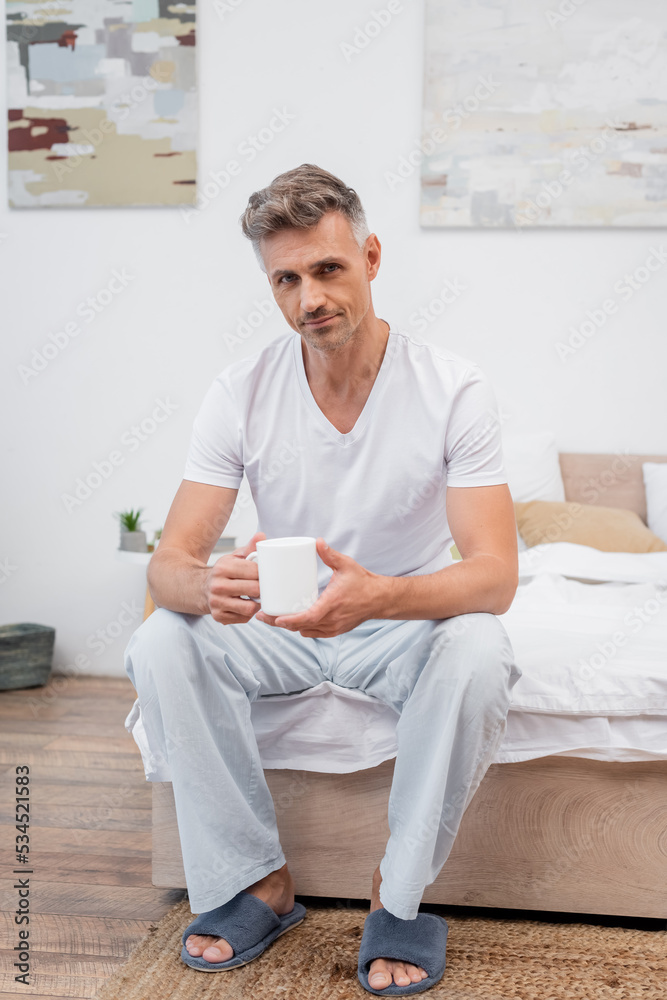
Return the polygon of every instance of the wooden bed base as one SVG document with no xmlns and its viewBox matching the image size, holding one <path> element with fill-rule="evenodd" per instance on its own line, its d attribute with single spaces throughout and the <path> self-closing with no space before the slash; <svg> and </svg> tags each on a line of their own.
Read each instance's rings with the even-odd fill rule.
<svg viewBox="0 0 667 1000">
<path fill-rule="evenodd" d="M 516 764 L 494 764 L 489 768 L 461 823 L 452 853 L 435 881 L 424 891 L 423 902 L 434 903 L 667 918 L 667 762 L 613 763 L 576 758 L 552 756 Z M 389 760 L 376 767 L 346 774 L 268 769 L 265 773 L 274 801 L 282 846 L 299 894 L 369 900 L 372 874 L 383 855 L 388 836 L 387 801 L 395 761 Z M 155 784 L 153 791 L 153 883 L 159 886 L 185 887 L 171 784 Z"/>
<path fill-rule="evenodd" d="M 667 918 L 667 761 L 615 763 L 572 757 L 548 756 L 517 764 L 491 765 L 464 816 L 450 858 L 422 898 L 425 903 Z M 345 774 L 269 769 L 265 773 L 274 801 L 281 843 L 300 895 L 369 899 L 372 873 L 382 857 L 388 836 L 387 803 L 395 761 L 389 760 L 376 767 Z M 645 520 L 646 510 L 641 465 L 644 461 L 667 461 L 667 456 L 561 454 L 560 459 L 567 500 L 633 509 Z M 153 881 L 156 886 L 185 887 L 172 790 L 170 783 L 153 784 Z"/>
</svg>

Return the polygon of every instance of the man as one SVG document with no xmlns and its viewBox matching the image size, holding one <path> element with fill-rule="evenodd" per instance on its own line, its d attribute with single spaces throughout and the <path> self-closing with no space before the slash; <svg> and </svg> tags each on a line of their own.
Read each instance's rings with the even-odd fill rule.
<svg viewBox="0 0 667 1000">
<path fill-rule="evenodd" d="M 328 172 L 307 164 L 283 174 L 251 197 L 241 222 L 291 332 L 222 371 L 209 389 L 195 422 L 184 476 L 149 568 L 149 585 L 158 609 L 135 633 L 127 649 L 126 669 L 137 690 L 150 751 L 169 763 L 191 908 L 199 915 L 184 934 L 182 960 L 210 973 L 248 962 L 305 916 L 279 842 L 274 810 L 250 721 L 250 702 L 258 697 L 304 690 L 324 680 L 365 691 L 398 711 L 396 760 L 389 804 L 390 839 L 371 881 L 371 903 L 359 952 L 359 979 L 371 994 L 422 992 L 440 979 L 444 971 L 446 924 L 442 917 L 418 911 L 424 888 L 434 880 L 450 852 L 462 816 L 503 738 L 512 687 L 520 675 L 507 634 L 496 616 L 508 610 L 517 586 L 517 542 L 512 501 L 504 474 L 497 407 L 491 387 L 476 364 L 397 330 L 374 313 L 370 286 L 380 267 L 381 244 L 368 228 L 357 193 Z M 320 563 L 319 598 L 306 612 L 272 617 L 260 611 L 257 565 L 245 559 L 260 538 L 315 535 Z M 230 515 L 245 471 L 258 512 L 258 531 L 246 546 L 208 566 L 207 560 Z M 453 560 L 453 540 L 462 558 Z"/>
</svg>

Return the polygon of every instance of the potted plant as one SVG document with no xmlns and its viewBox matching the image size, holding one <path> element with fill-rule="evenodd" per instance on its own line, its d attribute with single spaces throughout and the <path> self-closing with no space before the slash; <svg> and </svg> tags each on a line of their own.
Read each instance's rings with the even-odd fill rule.
<svg viewBox="0 0 667 1000">
<path fill-rule="evenodd" d="M 237 537 L 223 534 L 215 544 L 213 551 L 216 554 L 223 554 L 231 552 L 236 548 L 236 538 Z"/>
<path fill-rule="evenodd" d="M 139 528 L 140 520 L 143 509 L 141 508 L 135 511 L 132 509 L 125 511 L 117 512 L 121 527 L 120 544 L 120 550 L 139 552 L 147 552 L 147 541 L 145 532 Z"/>
<path fill-rule="evenodd" d="M 156 549 L 160 539 L 162 532 L 162 528 L 155 530 L 154 535 L 153 542 L 148 544 L 148 552 L 152 553 Z"/>
</svg>

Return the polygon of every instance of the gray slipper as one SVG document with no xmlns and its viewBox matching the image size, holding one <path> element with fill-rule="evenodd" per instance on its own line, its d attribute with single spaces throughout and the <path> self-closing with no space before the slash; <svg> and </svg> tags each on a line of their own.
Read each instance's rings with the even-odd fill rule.
<svg viewBox="0 0 667 1000">
<path fill-rule="evenodd" d="M 219 972 L 245 965 L 257 957 L 278 937 L 303 921 L 306 915 L 306 908 L 296 901 L 294 907 L 288 914 L 279 915 L 266 903 L 252 894 L 242 890 L 228 902 L 210 911 L 198 915 L 183 933 L 181 958 L 183 962 L 192 968 L 207 972 Z M 213 936 L 227 940 L 235 952 L 226 962 L 211 963 L 198 956 L 191 956 L 185 946 L 186 939 L 192 934 Z"/>
<path fill-rule="evenodd" d="M 358 979 L 366 991 L 379 996 L 401 996 L 425 991 L 437 983 L 442 978 L 446 963 L 445 955 L 448 926 L 443 917 L 429 913 L 419 913 L 415 920 L 405 920 L 397 917 L 383 907 L 369 913 L 366 917 L 360 946 L 358 964 Z M 375 989 L 369 985 L 368 975 L 371 963 L 378 958 L 393 959 L 410 963 L 423 968 L 429 977 L 402 987 L 393 982 L 383 989 Z"/>
</svg>

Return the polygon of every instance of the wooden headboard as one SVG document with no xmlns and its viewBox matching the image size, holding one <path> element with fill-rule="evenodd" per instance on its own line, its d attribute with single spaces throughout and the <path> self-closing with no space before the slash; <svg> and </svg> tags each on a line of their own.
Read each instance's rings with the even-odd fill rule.
<svg viewBox="0 0 667 1000">
<path fill-rule="evenodd" d="M 566 500 L 580 503 L 622 508 L 634 510 L 646 524 L 646 502 L 642 471 L 642 462 L 667 462 L 667 455 L 645 455 L 582 453 L 560 453 L 559 457 Z"/>
</svg>

